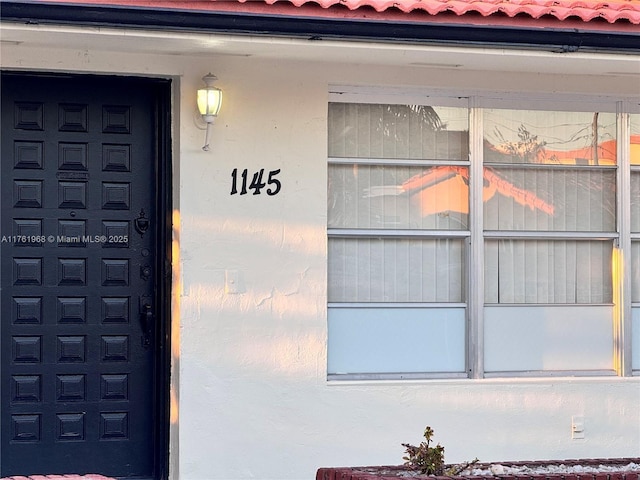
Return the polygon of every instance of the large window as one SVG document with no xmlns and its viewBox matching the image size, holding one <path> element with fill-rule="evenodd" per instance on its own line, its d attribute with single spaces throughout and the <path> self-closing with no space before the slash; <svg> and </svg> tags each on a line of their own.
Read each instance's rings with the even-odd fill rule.
<svg viewBox="0 0 640 480">
<path fill-rule="evenodd" d="M 333 379 L 494 376 L 499 375 L 616 374 L 616 354 L 640 343 L 640 156 L 640 115 L 617 114 L 615 101 L 603 108 L 547 109 L 470 108 L 468 99 L 460 98 L 418 103 L 390 103 L 344 102 L 338 97 L 329 104 L 328 238 L 328 375 Z M 633 340 L 614 335 L 616 322 L 622 323 L 616 303 L 624 277 L 611 260 L 615 257 L 632 261 Z M 619 215 L 619 199 L 631 199 L 631 252 L 622 252 L 620 232 L 625 232 L 624 215 Z M 632 165 L 629 191 L 618 170 L 620 165 Z M 633 370 L 640 370 L 640 345 L 633 349 Z M 623 135 L 631 148 L 619 149 L 618 136 Z M 631 129 L 619 127 L 630 119 Z"/>
<path fill-rule="evenodd" d="M 632 264 L 631 275 L 632 327 L 632 367 L 635 374 L 640 374 L 640 114 L 630 115 L 630 142 L 629 148 L 631 176 L 630 184 L 631 212 L 631 254 Z"/>
<path fill-rule="evenodd" d="M 613 313 L 612 254 L 616 231 L 616 115 L 612 113 L 487 109 L 483 113 L 483 157 L 484 193 L 483 197 L 485 288 L 485 373 L 492 374 L 590 371 L 604 373 L 613 371 Z"/>
<path fill-rule="evenodd" d="M 466 375 L 465 341 L 465 242 L 469 235 L 468 164 L 468 114 L 465 108 L 418 105 L 389 105 L 333 103 L 329 106 L 329 170 L 328 193 L 329 261 L 329 371 L 330 375 L 405 376 L 427 372 L 448 375 Z M 380 350 L 393 350 L 391 357 L 380 355 Z"/>
</svg>

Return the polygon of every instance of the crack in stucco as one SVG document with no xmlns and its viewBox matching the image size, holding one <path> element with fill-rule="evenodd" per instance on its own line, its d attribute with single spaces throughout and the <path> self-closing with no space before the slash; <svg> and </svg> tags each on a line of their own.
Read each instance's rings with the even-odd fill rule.
<svg viewBox="0 0 640 480">
<path fill-rule="evenodd" d="M 289 296 L 299 294 L 304 280 L 306 276 L 310 269 L 310 267 L 306 267 L 299 275 L 298 282 L 297 286 L 291 291 L 287 293 L 284 293 L 285 296 Z"/>
<path fill-rule="evenodd" d="M 276 291 L 275 287 L 272 287 L 270 294 L 260 300 L 256 305 L 256 307 L 262 307 L 264 303 L 268 301 L 273 299 L 275 295 L 275 291 Z"/>
</svg>

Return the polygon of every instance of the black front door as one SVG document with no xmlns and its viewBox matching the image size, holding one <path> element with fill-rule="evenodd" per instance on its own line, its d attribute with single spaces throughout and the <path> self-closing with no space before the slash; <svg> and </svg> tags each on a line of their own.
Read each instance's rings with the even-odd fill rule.
<svg viewBox="0 0 640 480">
<path fill-rule="evenodd" d="M 163 382 L 160 350 L 164 347 L 159 283 L 167 256 L 162 246 L 164 204 L 159 202 L 162 156 L 159 139 L 159 104 L 167 99 L 167 81 L 116 77 L 2 74 L 1 185 L 1 376 L 1 476 L 38 474 L 95 473 L 117 477 L 157 478 L 159 469 L 159 436 L 163 434 Z"/>
</svg>

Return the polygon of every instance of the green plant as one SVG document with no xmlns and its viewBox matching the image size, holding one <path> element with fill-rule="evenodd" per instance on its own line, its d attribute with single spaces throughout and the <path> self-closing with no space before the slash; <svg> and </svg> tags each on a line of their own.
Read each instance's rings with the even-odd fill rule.
<svg viewBox="0 0 640 480">
<path fill-rule="evenodd" d="M 444 471 L 444 447 L 437 443 L 434 447 L 429 446 L 434 432 L 430 426 L 426 426 L 424 433 L 425 441 L 421 442 L 419 446 L 415 446 L 405 443 L 401 444 L 406 448 L 406 454 L 403 458 L 405 465 L 413 469 L 418 470 L 423 474 L 436 475 L 443 475 Z"/>
<path fill-rule="evenodd" d="M 401 444 L 406 448 L 406 454 L 403 458 L 405 461 L 405 466 L 415 470 L 419 470 L 421 474 L 444 476 L 456 476 L 466 470 L 473 465 L 479 462 L 477 456 L 474 460 L 450 466 L 445 471 L 444 456 L 444 447 L 438 443 L 434 448 L 430 446 L 434 431 L 430 426 L 426 426 L 424 433 L 425 440 L 418 447 L 405 443 Z"/>
</svg>

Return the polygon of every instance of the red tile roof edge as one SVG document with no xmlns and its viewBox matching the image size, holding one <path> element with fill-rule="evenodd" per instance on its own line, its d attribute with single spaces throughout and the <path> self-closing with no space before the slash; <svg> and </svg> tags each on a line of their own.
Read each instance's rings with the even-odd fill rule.
<svg viewBox="0 0 640 480">
<path fill-rule="evenodd" d="M 609 31 L 640 34 L 640 0 L 613 0 L 606 2 L 571 0 L 493 0 L 468 1 L 462 0 L 160 0 L 38 0 L 38 3 L 54 3 L 62 5 L 90 5 L 152 8 L 165 10 L 214 12 L 330 19 L 350 21 L 376 21 L 406 23 L 464 25 L 585 31 Z"/>
<path fill-rule="evenodd" d="M 432 15 L 436 15 L 446 12 L 452 12 L 460 16 L 473 12 L 488 16 L 500 13 L 513 17 L 519 14 L 525 14 L 535 19 L 539 18 L 545 15 L 550 15 L 562 21 L 568 17 L 575 16 L 586 22 L 597 18 L 601 18 L 611 23 L 621 20 L 626 20 L 636 24 L 640 24 L 640 0 L 635 0 L 516 0 L 262 0 L 269 5 L 278 2 L 289 2 L 297 7 L 314 2 L 324 8 L 330 8 L 337 5 L 342 5 L 351 10 L 367 7 L 373 8 L 376 12 L 383 12 L 393 8 L 408 13 L 422 10 Z M 236 0 L 242 3 L 256 0 Z M 215 2 L 220 0 L 209 0 Z"/>
</svg>

